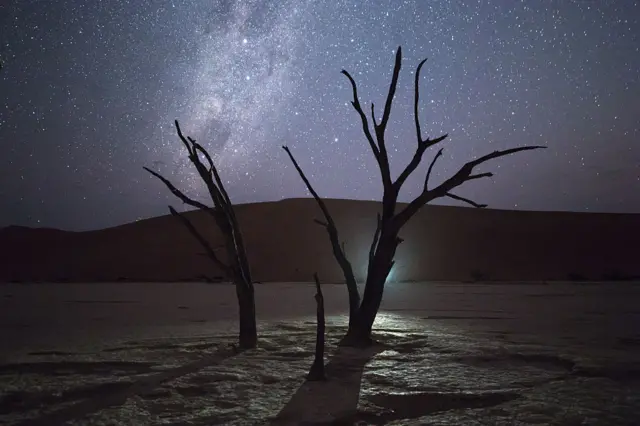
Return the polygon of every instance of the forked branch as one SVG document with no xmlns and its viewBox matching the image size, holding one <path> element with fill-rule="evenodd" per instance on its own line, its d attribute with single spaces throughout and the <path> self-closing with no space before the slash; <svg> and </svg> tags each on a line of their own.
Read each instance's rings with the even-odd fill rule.
<svg viewBox="0 0 640 426">
<path fill-rule="evenodd" d="M 144 166 L 143 167 L 144 169 L 164 183 L 167 189 L 184 203 L 202 210 L 205 211 L 213 217 L 217 224 L 222 230 L 226 230 L 228 227 L 221 209 L 215 209 L 189 197 L 177 188 L 167 179 L 158 173 Z"/>
<path fill-rule="evenodd" d="M 375 139 L 373 138 L 366 115 L 363 110 L 359 101 L 357 86 L 355 81 L 351 75 L 345 70 L 340 71 L 350 80 L 354 99 L 351 103 L 354 108 L 360 116 L 364 133 L 378 163 L 381 175 L 383 186 L 386 188 L 392 186 L 389 161 L 385 138 L 385 132 L 390 116 L 393 100 L 397 87 L 398 80 L 401 67 L 401 61 L 402 57 L 401 48 L 399 47 L 396 53 L 396 57 L 392 77 L 386 99 L 382 117 L 379 123 L 376 122 L 375 113 L 375 107 L 373 103 L 371 105 L 371 113 L 375 135 Z"/>
<path fill-rule="evenodd" d="M 176 127 L 178 135 L 180 139 L 183 143 L 187 149 L 190 157 L 194 155 L 195 153 L 194 149 L 192 147 L 190 142 L 183 134 L 179 125 L 179 124 L 178 120 L 174 120 L 174 123 Z"/>
<path fill-rule="evenodd" d="M 455 175 L 448 179 L 435 189 L 434 190 L 440 196 L 445 194 L 460 185 L 469 180 L 481 177 L 489 177 L 493 175 L 490 173 L 485 173 L 478 175 L 471 175 L 474 167 L 493 159 L 510 155 L 518 152 L 539 149 L 545 149 L 545 146 L 525 146 L 502 150 L 498 150 L 472 161 L 468 162 L 460 168 L 460 169 Z"/>
<path fill-rule="evenodd" d="M 424 154 L 427 149 L 437 144 L 447 138 L 449 134 L 445 134 L 432 140 L 428 138 L 423 140 L 419 114 L 419 110 L 420 88 L 419 83 L 421 70 L 427 59 L 423 59 L 418 66 L 416 72 L 414 82 L 414 118 L 417 143 L 416 150 L 411 160 L 395 181 L 394 186 L 397 192 L 399 192 L 406 179 L 414 172 L 421 162 Z"/>
<path fill-rule="evenodd" d="M 174 121 L 179 138 L 187 149 L 189 154 L 189 158 L 195 166 L 198 173 L 205 183 L 216 208 L 224 209 L 225 200 L 222 195 L 224 188 L 221 182 L 214 183 L 212 176 L 212 173 L 218 174 L 212 159 L 208 152 L 191 137 L 185 137 L 180 127 L 178 120 Z M 209 169 L 204 165 L 200 159 L 199 154 L 203 154 L 209 165 Z"/>
<path fill-rule="evenodd" d="M 251 282 L 251 277 L 247 275 L 250 269 L 248 263 L 245 253 L 244 243 L 242 235 L 239 231 L 239 225 L 229 196 L 211 156 L 205 149 L 192 138 L 183 134 L 178 121 L 174 120 L 177 132 L 181 140 L 189 152 L 189 157 L 195 166 L 199 174 L 205 183 L 214 204 L 216 214 L 214 215 L 220 228 L 231 235 L 234 244 L 237 248 L 239 261 L 244 265 L 240 269 L 246 282 Z M 208 168 L 203 164 L 200 158 L 200 153 L 207 160 Z"/>
<path fill-rule="evenodd" d="M 493 159 L 510 155 L 518 152 L 546 148 L 545 146 L 525 146 L 504 150 L 498 150 L 472 161 L 466 163 L 451 177 L 432 190 L 429 190 L 427 186 L 428 178 L 437 158 L 442 155 L 440 150 L 432 162 L 427 173 L 427 177 L 424 188 L 421 194 L 405 207 L 394 219 L 397 225 L 401 227 L 423 206 L 434 199 L 447 196 L 450 196 L 450 191 L 470 180 L 477 179 L 483 177 L 492 177 L 493 173 L 484 173 L 472 175 L 474 167 Z M 470 200 L 463 199 L 462 201 L 469 202 Z M 473 205 L 478 203 L 471 202 Z"/>
<path fill-rule="evenodd" d="M 192 138 L 184 135 L 177 120 L 174 120 L 178 136 L 188 150 L 189 158 L 195 166 L 198 173 L 205 183 L 214 204 L 213 208 L 191 198 L 178 189 L 167 179 L 158 173 L 146 167 L 143 168 L 162 181 L 173 194 L 187 204 L 207 212 L 213 216 L 219 228 L 225 233 L 231 236 L 232 242 L 239 261 L 243 264 L 239 270 L 245 282 L 249 282 L 251 277 L 247 276 L 249 269 L 248 261 L 245 255 L 244 245 L 237 221 L 231 202 L 222 182 L 221 178 L 209 153 Z M 199 154 L 203 155 L 210 167 L 205 166 L 200 159 Z"/>
<path fill-rule="evenodd" d="M 350 102 L 359 115 L 360 116 L 363 128 L 363 131 L 378 163 L 380 164 L 380 151 L 371 133 L 366 115 L 362 109 L 359 99 L 356 82 L 353 78 L 344 68 L 341 72 L 343 74 L 348 78 L 352 87 L 353 96 L 354 100 Z M 372 118 L 375 124 L 374 107 L 372 103 Z"/>
</svg>

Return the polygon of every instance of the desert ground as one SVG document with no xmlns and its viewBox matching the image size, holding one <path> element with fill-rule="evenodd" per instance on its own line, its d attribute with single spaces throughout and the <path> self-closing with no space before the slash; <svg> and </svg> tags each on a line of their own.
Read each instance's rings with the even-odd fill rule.
<svg viewBox="0 0 640 426">
<path fill-rule="evenodd" d="M 363 352 L 336 346 L 345 331 L 346 291 L 324 229 L 313 222 L 319 211 L 313 199 L 291 199 L 275 202 L 237 205 L 236 209 L 245 239 L 256 289 L 259 343 L 256 349 L 239 353 L 235 350 L 237 311 L 235 291 L 221 276 L 188 232 L 171 216 L 152 218 L 103 230 L 75 232 L 54 229 L 9 227 L 0 230 L 0 289 L 0 425 L 306 425 L 423 425 L 640 425 L 640 313 L 638 306 L 640 267 L 640 215 L 513 211 L 427 206 L 406 226 L 375 328 L 376 346 Z M 378 203 L 349 200 L 326 200 L 340 231 L 358 280 L 363 282 Z M 311 364 L 315 337 L 315 289 L 308 283 L 317 271 L 324 286 L 327 314 L 327 382 L 305 382 L 305 376 Z M 191 211 L 185 215 L 216 245 L 222 240 L 206 214 Z"/>
<path fill-rule="evenodd" d="M 389 283 L 374 335 L 381 344 L 363 352 L 336 348 L 336 343 L 345 330 L 346 289 L 340 284 L 324 284 L 327 313 L 327 382 L 304 382 L 312 360 L 315 329 L 313 286 L 303 283 L 271 283 L 256 286 L 260 339 L 257 349 L 238 354 L 229 347 L 236 339 L 236 306 L 234 290 L 231 285 L 198 283 L 131 283 L 1 284 L 0 290 L 0 423 L 8 425 L 264 425 L 342 424 L 437 425 L 640 425 L 640 318 L 640 282 L 614 283 L 483 283 L 425 282 L 417 283 Z"/>
</svg>

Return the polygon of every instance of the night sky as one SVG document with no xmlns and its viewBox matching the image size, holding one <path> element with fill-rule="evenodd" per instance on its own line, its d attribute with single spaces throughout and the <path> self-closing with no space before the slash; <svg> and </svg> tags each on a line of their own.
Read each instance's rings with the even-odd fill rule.
<svg viewBox="0 0 640 426">
<path fill-rule="evenodd" d="M 353 107 L 349 82 L 339 71 L 346 68 L 359 83 L 360 99 L 366 111 L 373 100 L 381 113 L 397 47 L 402 44 L 404 62 L 387 136 L 394 175 L 408 162 L 416 146 L 412 113 L 413 72 L 421 58 L 430 58 L 422 70 L 421 113 L 424 136 L 450 135 L 432 178 L 434 184 L 455 172 L 462 163 L 491 151 L 519 145 L 547 145 L 549 149 L 522 153 L 492 161 L 478 170 L 495 172 L 495 177 L 467 183 L 457 194 L 502 209 L 640 212 L 640 3 L 634 0 L 454 1 L 429 0 L 321 1 L 306 0 L 228 1 L 195 0 L 11 1 L 0 2 L 0 227 L 12 224 L 80 230 L 101 228 L 168 213 L 167 204 L 185 209 L 160 182 L 141 169 L 144 165 L 156 169 L 191 194 L 205 196 L 172 125 L 179 118 L 183 130 L 211 150 L 235 203 L 309 196 L 280 145 L 288 145 L 322 197 L 380 199 L 380 176 Z M 424 164 L 407 183 L 400 199 L 405 201 L 418 194 L 427 168 Z M 428 164 L 435 149 L 424 158 Z"/>
</svg>

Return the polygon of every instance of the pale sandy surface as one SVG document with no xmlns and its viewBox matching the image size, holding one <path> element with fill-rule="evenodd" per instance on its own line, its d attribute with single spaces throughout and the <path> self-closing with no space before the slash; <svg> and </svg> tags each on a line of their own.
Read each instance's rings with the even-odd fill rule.
<svg viewBox="0 0 640 426">
<path fill-rule="evenodd" d="M 432 283 L 390 285 L 376 326 L 378 339 L 391 346 L 364 352 L 335 351 L 335 343 L 344 331 L 344 288 L 340 285 L 326 285 L 330 380 L 326 383 L 304 383 L 304 376 L 312 360 L 314 331 L 312 286 L 298 283 L 258 285 L 256 289 L 261 336 L 259 349 L 238 355 L 226 352 L 226 346 L 235 340 L 235 300 L 232 286 L 195 284 L 122 284 L 0 285 L 0 335 L 2 358 L 0 368 L 0 424 L 55 424 L 190 425 L 310 424 L 304 422 L 344 420 L 345 424 L 445 425 L 477 424 L 640 425 L 640 284 L 545 285 L 523 284 L 499 285 Z"/>
</svg>

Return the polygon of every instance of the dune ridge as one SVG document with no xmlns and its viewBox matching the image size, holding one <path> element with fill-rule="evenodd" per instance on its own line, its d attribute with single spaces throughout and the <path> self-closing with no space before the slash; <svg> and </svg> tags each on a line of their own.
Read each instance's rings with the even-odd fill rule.
<svg viewBox="0 0 640 426">
<path fill-rule="evenodd" d="M 640 246 L 636 238 L 640 233 L 640 214 L 626 214 L 515 211 L 430 205 L 423 208 L 401 233 L 404 240 L 398 251 L 397 262 L 390 279 L 394 281 L 539 280 L 614 280 L 640 278 Z M 206 277 L 219 281 L 222 276 L 178 220 L 166 215 L 95 231 L 75 232 L 41 228 L 9 227 L 0 229 L 0 281 L 29 282 L 196 281 Z M 236 210 L 246 239 L 254 280 L 261 282 L 287 282 L 310 281 L 315 270 L 325 282 L 343 282 L 341 272 L 332 256 L 330 244 L 323 228 L 314 223 L 312 219 L 322 217 L 312 198 L 298 198 L 278 201 L 237 205 Z M 327 204 L 335 219 L 358 279 L 364 279 L 368 251 L 380 202 L 328 199 Z M 186 214 L 218 247 L 220 236 L 208 216 L 197 210 Z"/>
</svg>

